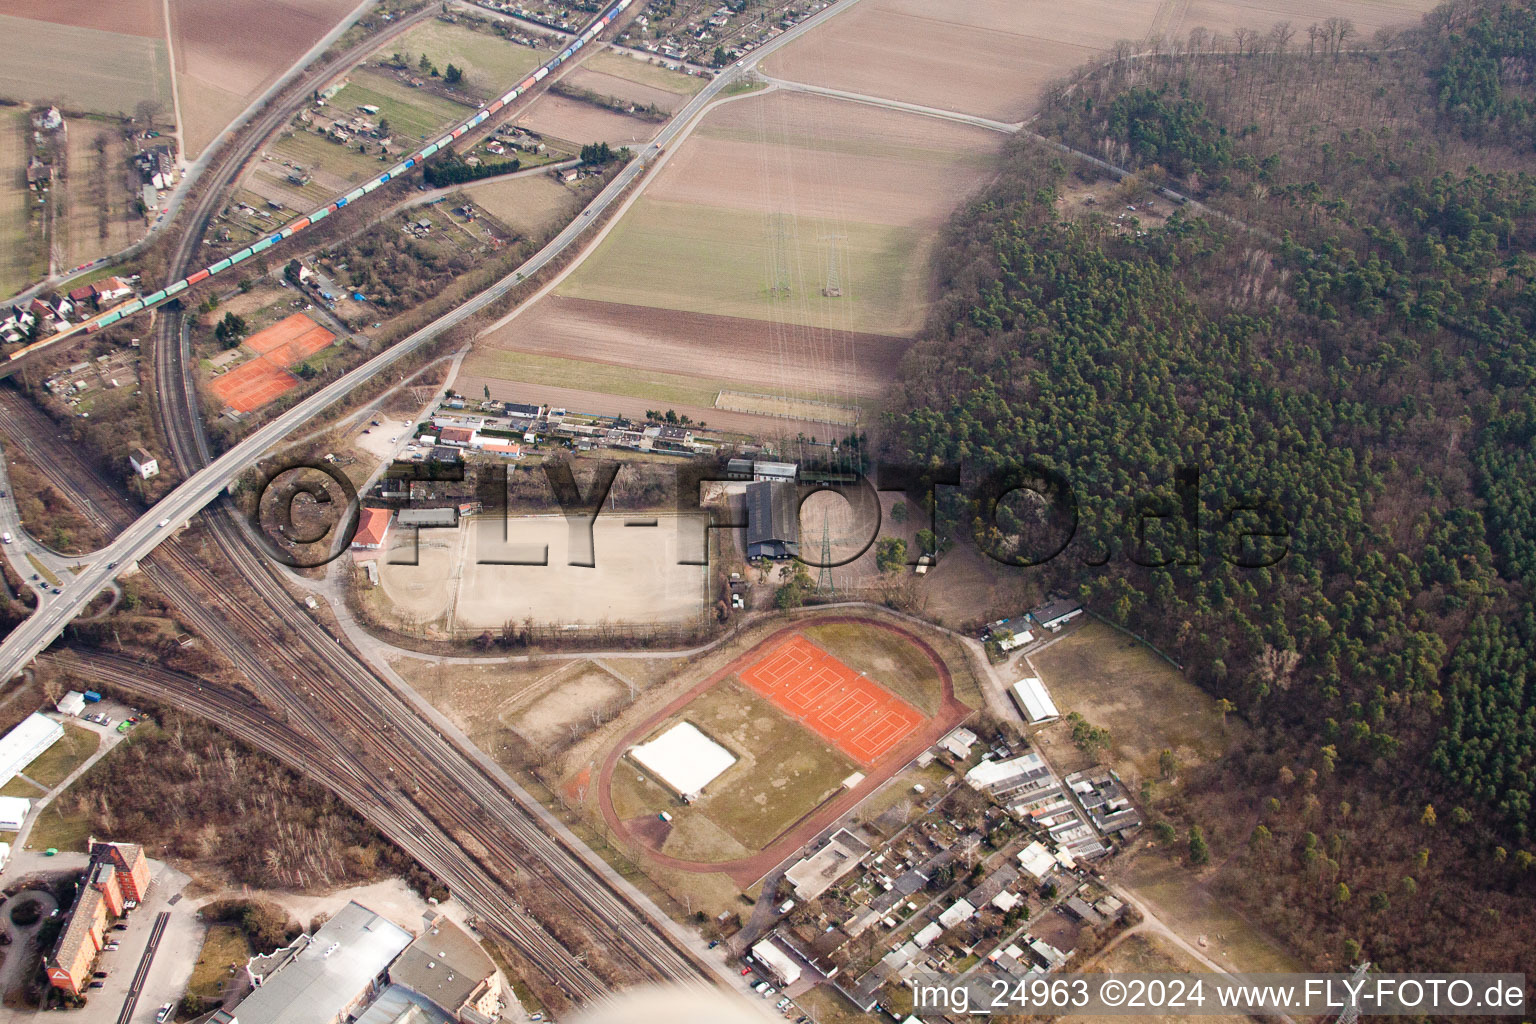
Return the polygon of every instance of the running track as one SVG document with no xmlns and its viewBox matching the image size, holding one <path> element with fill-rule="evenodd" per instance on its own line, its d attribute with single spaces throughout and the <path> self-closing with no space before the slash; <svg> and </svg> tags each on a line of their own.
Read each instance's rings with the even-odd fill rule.
<svg viewBox="0 0 1536 1024">
<path fill-rule="evenodd" d="M 644 858 L 663 866 L 689 872 L 726 872 L 741 889 L 751 886 L 875 791 L 922 752 L 973 713 L 973 709 L 955 699 L 951 672 L 930 644 L 906 629 L 883 621 L 852 615 L 808 618 L 778 630 L 675 699 L 625 734 L 610 750 L 603 763 L 598 780 L 598 797 L 601 811 L 610 828 L 629 840 Z M 937 714 L 907 736 L 866 772 L 865 780 L 851 790 L 845 790 L 790 825 L 763 850 L 747 857 L 723 862 L 691 861 L 663 854 L 642 843 L 617 816 L 612 803 L 611 788 L 613 773 L 622 755 L 658 725 L 725 678 L 744 670 L 810 625 L 851 624 L 882 630 L 914 645 L 929 659 L 941 681 L 942 700 Z"/>
</svg>

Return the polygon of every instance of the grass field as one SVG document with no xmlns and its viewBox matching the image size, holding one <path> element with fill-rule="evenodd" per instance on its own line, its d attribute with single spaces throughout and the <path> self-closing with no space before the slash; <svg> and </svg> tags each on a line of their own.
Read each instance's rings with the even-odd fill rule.
<svg viewBox="0 0 1536 1024">
<path fill-rule="evenodd" d="M 42 809 L 27 837 L 26 849 L 39 851 L 54 848 L 64 851 L 84 851 L 90 833 L 91 823 L 89 814 L 85 812 L 66 814 L 60 810 L 59 803 L 55 801 Z"/>
<path fill-rule="evenodd" d="M 900 334 L 910 326 L 912 307 L 922 305 L 925 282 L 923 262 L 913 254 L 929 245 L 918 230 L 896 226 L 848 222 L 824 225 L 802 224 L 779 233 L 772 218 L 755 213 L 641 198 L 595 250 L 557 290 L 571 297 L 880 334 Z M 830 265 L 835 265 L 842 292 L 840 298 L 823 295 Z M 789 296 L 771 294 L 770 287 L 781 276 L 792 288 Z M 823 234 L 842 237 L 824 241 Z"/>
<path fill-rule="evenodd" d="M 508 227 L 526 236 L 536 236 L 557 222 L 570 219 L 577 205 L 577 194 L 545 174 L 499 180 L 493 179 L 465 186 L 466 194 L 487 213 Z"/>
<path fill-rule="evenodd" d="M 132 205 L 137 196 L 124 184 L 128 155 L 119 124 L 108 120 L 70 119 L 68 145 L 69 180 L 66 191 L 66 264 L 76 265 L 123 249 L 145 233 L 145 220 L 135 212 Z M 99 139 L 103 147 L 99 153 L 96 144 Z"/>
<path fill-rule="evenodd" d="M 1086 972 L 1124 974 L 1206 973 L 1210 969 L 1198 963 L 1158 934 L 1138 933 L 1129 936 L 1108 952 L 1080 969 Z M 1073 1024 L 1125 1024 L 1136 1021 L 1158 1021 L 1167 1024 L 1181 1024 L 1185 1021 L 1215 1024 L 1237 1024 L 1248 1019 L 1239 1015 L 1219 1016 L 1166 1014 L 1154 1017 L 1133 1015 L 1115 1016 L 1086 1014 L 1073 1016 Z"/>
<path fill-rule="evenodd" d="M 29 214 L 33 196 L 26 187 L 24 173 L 29 151 L 29 127 L 26 112 L 0 109 L 0 295 L 8 296 L 45 275 L 46 265 L 41 246 L 31 237 Z"/>
<path fill-rule="evenodd" d="M 461 89 L 487 98 L 500 95 L 548 58 L 547 51 L 511 42 L 489 32 L 475 31 L 458 24 L 450 24 L 434 18 L 416 26 L 375 53 L 373 58 L 387 60 L 397 52 L 413 67 L 423 54 L 442 72 L 452 63 L 464 71 Z"/>
<path fill-rule="evenodd" d="M 1182 764 L 1190 765 L 1218 758 L 1243 727 L 1234 716 L 1224 729 L 1213 699 L 1142 644 L 1102 623 L 1093 621 L 1029 658 L 1063 714 L 1076 711 L 1092 724 L 1109 729 L 1111 743 L 1103 758 L 1133 786 L 1158 776 L 1158 754 L 1170 748 Z M 1070 726 L 1063 722 L 1048 730 L 1047 746 L 1070 760 Z"/>
<path fill-rule="evenodd" d="M 1108 874 L 1148 903 L 1156 916 L 1187 941 L 1193 942 L 1202 935 L 1207 941 L 1201 952 L 1228 970 L 1254 972 L 1291 972 L 1307 969 L 1258 931 L 1253 925 L 1210 895 L 1179 857 L 1164 856 L 1159 851 L 1138 849 L 1133 855 L 1117 858 Z"/>
<path fill-rule="evenodd" d="M 254 952 L 240 928 L 231 924 L 213 924 L 208 928 L 186 989 L 187 996 L 213 1000 L 221 998 L 227 985 L 239 975 L 238 968 L 243 968 Z"/>
<path fill-rule="evenodd" d="M 5 60 L 0 62 L 0 95 L 11 99 L 58 102 L 69 108 L 109 114 L 134 114 L 137 104 L 146 100 L 159 104 L 166 113 L 171 109 L 169 62 L 164 38 L 153 38 L 65 25 L 0 14 L 0 38 L 5 38 Z"/>
<path fill-rule="evenodd" d="M 329 101 L 335 111 L 352 112 L 362 105 L 378 106 L 380 112 L 376 118 L 388 118 L 394 138 L 401 144 L 413 140 L 425 140 L 439 129 L 466 116 L 473 108 L 406 85 L 386 75 L 365 69 L 360 69 L 350 74 L 348 83 Z"/>
<path fill-rule="evenodd" d="M 672 830 L 661 850 L 666 854 L 696 860 L 728 860 L 760 850 L 783 831 L 840 789 L 840 782 L 857 769 L 854 763 L 731 677 L 698 696 L 669 721 L 687 720 L 730 750 L 739 760 L 706 788 L 703 796 L 686 807 L 630 760 L 621 761 L 613 777 L 614 808 L 622 819 L 654 815 L 665 810 L 673 814 Z"/>
<path fill-rule="evenodd" d="M 63 737 L 24 769 L 25 774 L 44 786 L 51 788 L 59 784 L 97 750 L 100 744 L 100 736 L 96 732 L 65 721 Z"/>
<path fill-rule="evenodd" d="M 4 787 L 0 787 L 0 796 L 34 799 L 43 795 L 47 789 L 31 783 L 28 779 L 18 775 L 8 782 Z"/>
<path fill-rule="evenodd" d="M 581 65 L 584 70 L 613 75 L 643 85 L 686 96 L 694 95 L 707 84 L 707 79 L 691 76 L 608 50 L 604 50 L 586 59 Z"/>
</svg>

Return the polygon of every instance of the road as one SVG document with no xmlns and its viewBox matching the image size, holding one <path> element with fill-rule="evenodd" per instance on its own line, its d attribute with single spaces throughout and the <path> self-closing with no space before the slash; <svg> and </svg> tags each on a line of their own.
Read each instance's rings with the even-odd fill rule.
<svg viewBox="0 0 1536 1024">
<path fill-rule="evenodd" d="M 216 157 L 222 170 L 233 162 L 237 171 L 255 149 L 289 114 L 309 100 L 311 88 L 348 69 L 378 48 L 438 11 L 431 5 L 396 22 L 306 75 L 301 72 L 373 4 L 367 0 L 334 28 L 232 122 L 217 139 L 210 143 L 193 163 L 185 167 L 182 178 L 163 211 L 142 239 L 123 249 L 39 282 L 5 301 L 4 305 L 28 300 L 45 291 L 61 290 L 74 280 L 103 267 L 130 259 L 156 240 L 160 233 L 171 227 L 184 201 L 190 196 Z M 232 156 L 225 156 L 219 148 L 239 134 L 239 145 Z M 289 102 L 262 109 L 292 85 Z M 222 194 L 229 180 L 214 180 L 206 191 Z M 243 124 L 252 126 L 241 135 Z M 250 120 L 261 110 L 255 121 Z"/>
<path fill-rule="evenodd" d="M 116 1024 L 128 1024 L 133 1015 L 142 989 L 170 916 L 169 912 L 162 911 L 157 916 L 144 953 L 137 967 L 122 1008 Z"/>
<path fill-rule="evenodd" d="M 704 108 L 758 60 L 851 6 L 857 0 L 843 0 L 785 32 L 713 80 L 613 179 L 565 229 L 519 268 L 473 298 L 282 413 L 189 478 L 96 554 L 98 558 L 66 585 L 61 596 L 17 627 L 0 645 L 0 679 L 10 679 L 40 653 L 121 569 L 138 561 L 168 539 L 231 484 L 270 447 L 395 363 L 425 346 L 446 331 L 471 318 L 563 255 L 649 168 L 652 162 Z"/>
</svg>

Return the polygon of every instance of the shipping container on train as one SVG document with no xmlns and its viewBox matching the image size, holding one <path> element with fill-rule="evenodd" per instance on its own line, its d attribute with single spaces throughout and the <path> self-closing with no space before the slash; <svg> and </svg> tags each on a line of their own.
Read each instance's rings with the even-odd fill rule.
<svg viewBox="0 0 1536 1024">
<path fill-rule="evenodd" d="M 91 333 L 175 295 L 304 230 L 422 162 L 491 117 L 543 79 L 594 38 L 635 0 L 617 0 L 561 53 L 547 61 L 526 79 L 494 102 L 486 104 L 472 116 L 447 134 L 364 186 L 356 188 L 325 206 L 283 228 L 275 234 L 256 243 L 142 299 L 133 300 L 45 339 L 25 346 L 9 357 L 13 360 L 81 331 Z"/>
</svg>

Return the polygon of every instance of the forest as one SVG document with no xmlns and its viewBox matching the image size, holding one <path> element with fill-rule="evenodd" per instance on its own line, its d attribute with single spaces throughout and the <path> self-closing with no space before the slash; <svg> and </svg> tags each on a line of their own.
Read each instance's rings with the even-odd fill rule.
<svg viewBox="0 0 1536 1024">
<path fill-rule="evenodd" d="M 1067 207 L 1098 172 L 1025 138 L 1011 150 L 1001 182 L 957 217 L 939 269 L 943 299 L 906 361 L 888 419 L 889 455 L 925 464 L 960 463 L 971 480 L 999 472 L 1059 474 L 1075 494 L 1078 527 L 1064 553 L 1029 569 L 1043 590 L 1064 589 L 1175 654 L 1199 685 L 1236 705 L 1253 730 L 1241 755 L 1193 773 L 1156 811 L 1203 834 L 1215 868 L 1211 885 L 1316 964 L 1343 967 L 1363 955 L 1393 969 L 1532 969 L 1536 813 L 1536 619 L 1536 410 L 1528 388 L 1536 377 L 1536 196 L 1528 102 L 1536 22 L 1528 5 L 1459 2 L 1433 11 L 1416 30 L 1358 41 L 1347 22 L 1221 38 L 1198 32 L 1174 49 L 1119 58 L 1053 91 L 1036 126 L 1046 137 L 1130 170 L 1110 214 Z M 1013 502 L 991 522 L 984 509 L 955 502 L 942 509 L 943 531 L 1022 561 L 1051 513 L 1044 502 Z M 1161 187 L 1191 200 L 1158 225 L 1119 211 Z M 1280 559 L 1242 557 L 1259 532 L 1285 532 Z M 1198 471 L 1190 530 L 1178 473 Z"/>
</svg>

